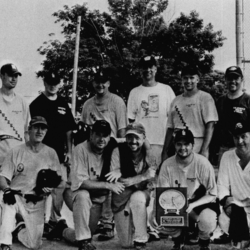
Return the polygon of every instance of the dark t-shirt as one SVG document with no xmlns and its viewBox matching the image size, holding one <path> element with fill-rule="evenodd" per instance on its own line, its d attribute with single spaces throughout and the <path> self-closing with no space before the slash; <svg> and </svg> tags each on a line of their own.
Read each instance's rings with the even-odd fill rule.
<svg viewBox="0 0 250 250">
<path fill-rule="evenodd" d="M 234 147 L 234 143 L 232 134 L 230 133 L 234 128 L 237 122 L 241 122 L 244 121 L 249 120 L 249 127 L 250 125 L 250 95 L 249 95 L 245 93 L 243 95 L 235 99 L 230 99 L 225 95 L 219 98 L 216 104 L 219 117 L 218 128 L 218 133 L 220 141 L 220 146 L 223 146 L 231 148 Z"/>
<path fill-rule="evenodd" d="M 40 116 L 44 117 L 47 121 L 49 127 L 46 135 L 43 141 L 43 143 L 53 148 L 57 153 L 61 164 L 64 160 L 64 151 L 66 139 L 66 133 L 76 129 L 76 125 L 72 114 L 70 109 L 68 105 L 63 98 L 58 96 L 56 100 L 51 100 L 47 98 L 44 94 L 39 95 L 30 105 L 30 111 L 31 117 L 36 116 Z"/>
</svg>

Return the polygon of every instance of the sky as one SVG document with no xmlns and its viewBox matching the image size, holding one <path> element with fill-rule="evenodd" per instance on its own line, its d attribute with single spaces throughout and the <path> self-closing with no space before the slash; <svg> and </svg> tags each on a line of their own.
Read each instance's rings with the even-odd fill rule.
<svg viewBox="0 0 250 250">
<path fill-rule="evenodd" d="M 0 20 L 0 66 L 10 62 L 15 64 L 22 73 L 22 77 L 19 78 L 18 85 L 15 91 L 26 97 L 28 102 L 38 95 L 38 91 L 43 89 L 43 84 L 40 78 L 37 79 L 35 72 L 41 69 L 41 63 L 44 58 L 38 53 L 37 49 L 46 41 L 50 40 L 49 33 L 56 33 L 53 38 L 62 39 L 60 24 L 55 24 L 55 18 L 51 15 L 55 12 L 62 9 L 64 5 L 72 6 L 86 2 L 88 7 L 92 10 L 97 9 L 104 11 L 108 10 L 107 0 L 85 0 L 83 1 L 75 0 L 0 0 L 1 11 Z M 228 39 L 224 41 L 223 47 L 214 51 L 215 61 L 215 65 L 214 69 L 224 70 L 229 66 L 236 64 L 235 54 L 235 0 L 169 0 L 169 5 L 167 9 L 162 15 L 167 23 L 179 16 L 181 12 L 188 14 L 193 10 L 196 10 L 204 21 L 204 26 L 211 22 L 215 31 L 222 30 L 222 35 Z"/>
</svg>

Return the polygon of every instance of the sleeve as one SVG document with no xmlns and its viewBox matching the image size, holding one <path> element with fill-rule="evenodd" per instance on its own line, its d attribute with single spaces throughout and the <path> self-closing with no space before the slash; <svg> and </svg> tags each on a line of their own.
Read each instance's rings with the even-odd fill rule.
<svg viewBox="0 0 250 250">
<path fill-rule="evenodd" d="M 4 177 L 10 181 L 12 180 L 15 172 L 15 168 L 14 159 L 13 161 L 14 155 L 13 150 L 10 150 L 6 156 L 2 165 L 0 169 L 0 175 Z"/>
<path fill-rule="evenodd" d="M 208 160 L 203 157 L 204 161 L 202 164 L 204 164 L 203 172 L 202 173 L 201 184 L 203 184 L 206 189 L 207 194 L 214 196 L 217 196 L 217 187 L 215 179 L 214 169 L 213 167 Z"/>
<path fill-rule="evenodd" d="M 113 151 L 111 158 L 110 171 L 116 170 L 120 169 L 120 157 L 118 147 L 116 147 Z"/>
<path fill-rule="evenodd" d="M 202 115 L 204 123 L 207 124 L 208 122 L 215 121 L 215 122 L 218 121 L 218 115 L 214 100 L 211 95 L 206 93 L 205 95 L 201 95 L 202 98 L 200 100 Z"/>
<path fill-rule="evenodd" d="M 90 177 L 88 171 L 88 166 L 86 156 L 86 152 L 84 155 L 84 151 L 82 147 L 82 144 L 79 144 L 73 151 L 73 159 L 70 179 L 71 179 L 72 182 L 71 187 L 72 191 L 74 191 L 78 190 L 84 180 L 88 180 Z"/>
<path fill-rule="evenodd" d="M 128 119 L 131 119 L 135 120 L 136 119 L 137 111 L 138 113 L 138 109 L 135 99 L 136 101 L 135 95 L 136 93 L 135 89 L 132 89 L 130 93 L 128 98 L 127 109 L 127 113 Z"/>
<path fill-rule="evenodd" d="M 174 92 L 170 86 L 168 86 L 168 89 L 170 97 L 170 103 L 172 103 L 172 102 L 175 98 L 176 96 Z"/>
<path fill-rule="evenodd" d="M 115 110 L 116 117 L 116 121 L 118 130 L 125 128 L 126 128 L 127 124 L 127 113 L 126 106 L 124 102 L 120 97 L 119 99 L 117 99 L 115 107 L 116 111 Z"/>
<path fill-rule="evenodd" d="M 228 169 L 228 165 L 229 165 L 227 161 L 227 156 L 226 158 L 224 153 L 221 159 L 218 175 L 217 185 L 218 189 L 218 196 L 221 201 L 225 196 L 230 196 L 230 183 Z"/>
<path fill-rule="evenodd" d="M 164 161 L 161 167 L 160 173 L 159 173 L 157 181 L 157 187 L 170 187 L 170 181 L 169 174 L 167 170 L 167 161 Z"/>
</svg>

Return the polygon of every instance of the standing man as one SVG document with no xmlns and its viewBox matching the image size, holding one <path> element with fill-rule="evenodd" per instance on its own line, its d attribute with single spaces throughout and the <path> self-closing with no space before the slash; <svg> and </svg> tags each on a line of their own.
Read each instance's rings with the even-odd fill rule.
<svg viewBox="0 0 250 250">
<path fill-rule="evenodd" d="M 184 88 L 184 93 L 176 97 L 173 101 L 170 108 L 169 117 L 167 125 L 167 131 L 162 154 L 162 162 L 168 157 L 168 152 L 170 148 L 172 137 L 175 130 L 188 128 L 193 133 L 195 142 L 194 145 L 194 152 L 198 153 L 208 158 L 209 154 L 209 145 L 211 141 L 214 129 L 214 125 L 217 120 L 218 122 L 218 116 L 214 101 L 211 95 L 205 92 L 198 89 L 198 84 L 200 80 L 200 75 L 199 70 L 195 67 L 187 66 L 183 68 L 181 75 Z"/>
<path fill-rule="evenodd" d="M 28 130 L 29 114 L 29 109 L 28 105 L 24 99 L 20 96 L 14 92 L 16 86 L 18 81 L 18 76 L 22 75 L 14 64 L 6 64 L 1 67 L 0 73 L 1 73 L 2 86 L 0 90 L 0 153 L 0 166 L 1 166 L 8 151 L 12 148 L 25 142 L 25 134 Z"/>
<path fill-rule="evenodd" d="M 222 154 L 226 151 L 235 147 L 233 137 L 230 131 L 234 130 L 234 126 L 237 121 L 241 120 L 243 121 L 250 120 L 250 97 L 247 93 L 243 92 L 243 75 L 240 67 L 232 66 L 226 69 L 225 75 L 225 79 L 227 86 L 228 91 L 227 94 L 219 98 L 216 104 L 218 112 L 219 117 L 219 121 L 216 127 L 216 137 L 217 143 L 220 147 L 219 152 L 219 161 L 220 161 Z"/>
<path fill-rule="evenodd" d="M 74 119 L 70 109 L 66 101 L 62 97 L 58 96 L 58 92 L 60 88 L 60 83 L 61 79 L 56 73 L 50 72 L 46 72 L 43 78 L 45 89 L 30 105 L 30 110 L 31 116 L 40 116 L 44 117 L 47 121 L 49 128 L 50 128 L 43 141 L 43 143 L 51 147 L 57 152 L 60 163 L 68 162 L 71 163 L 72 153 L 72 132 L 76 127 Z M 60 185 L 60 188 L 56 188 L 52 193 L 52 204 L 51 215 L 49 223 L 53 227 L 62 215 L 60 213 L 62 208 L 63 202 L 63 193 L 66 185 Z M 63 170 L 64 179 L 67 179 L 67 170 L 64 165 Z M 66 156 L 65 153 L 65 147 L 66 149 Z"/>
<path fill-rule="evenodd" d="M 217 225 L 217 215 L 219 212 L 219 207 L 215 202 L 217 194 L 217 188 L 215 180 L 215 176 L 213 167 L 205 157 L 194 152 L 193 151 L 195 140 L 191 131 L 186 129 L 182 130 L 177 131 L 174 138 L 174 145 L 176 154 L 165 161 L 162 164 L 158 179 L 158 187 L 187 187 L 187 191 L 188 207 L 186 211 L 189 215 L 189 226 L 198 223 L 198 231 L 200 250 L 209 250 L 210 237 Z M 183 250 L 185 234 L 183 229 L 179 228 L 164 227 L 158 226 L 157 229 L 161 232 L 165 234 L 171 235 L 174 242 L 174 246 L 171 250 Z M 157 224 L 153 223 L 154 227 Z M 155 215 L 155 209 L 154 211 L 154 217 Z"/>
<path fill-rule="evenodd" d="M 145 147 L 143 147 L 146 137 L 145 129 L 141 123 L 132 123 L 127 126 L 126 131 L 126 142 L 119 144 L 120 162 L 121 177 L 119 181 L 123 183 L 126 189 L 120 194 L 113 193 L 112 200 L 112 207 L 114 214 L 117 233 L 122 246 L 127 248 L 133 246 L 137 249 L 141 249 L 145 247 L 147 242 L 148 242 L 149 236 L 147 232 L 147 207 L 150 202 L 150 182 L 155 176 L 156 170 L 156 166 L 149 166 L 146 161 L 146 152 Z"/>
<path fill-rule="evenodd" d="M 111 128 L 111 136 L 115 138 L 125 138 L 125 130 L 127 123 L 126 106 L 122 98 L 117 95 L 110 92 L 109 88 L 112 83 L 114 72 L 113 68 L 107 67 L 102 67 L 94 70 L 93 73 L 93 87 L 95 94 L 92 98 L 88 99 L 84 104 L 82 110 L 82 114 L 81 118 L 83 122 L 91 126 L 98 120 L 106 120 L 110 124 Z M 100 220 L 99 228 L 101 229 L 98 238 L 100 240 L 108 240 L 114 237 L 114 231 L 113 214 L 111 208 L 111 195 L 105 202 L 103 208 L 102 216 Z"/>
<path fill-rule="evenodd" d="M 46 195 L 42 196 L 36 196 L 34 189 L 36 186 L 36 178 L 40 170 L 45 169 L 50 169 L 56 171 L 61 177 L 61 167 L 56 152 L 51 148 L 43 144 L 42 141 L 46 134 L 48 127 L 46 120 L 42 117 L 37 116 L 31 119 L 29 127 L 29 141 L 10 150 L 3 163 L 0 170 L 0 189 L 4 192 L 3 199 L 3 210 L 2 223 L 0 229 L 0 242 L 2 250 L 11 250 L 12 238 L 12 232 L 14 231 L 16 222 L 16 214 L 18 213 L 22 216 L 23 222 L 19 224 L 15 231 L 20 242 L 28 248 L 37 249 L 42 245 L 42 236 L 44 224 L 44 218 Z M 35 202 L 29 201 L 25 197 L 25 195 L 32 195 L 40 198 Z M 51 192 L 51 188 L 46 187 L 42 189 L 44 194 Z"/>
<path fill-rule="evenodd" d="M 175 96 L 173 91 L 170 86 L 157 82 L 155 78 L 157 71 L 157 62 L 153 56 L 143 56 L 139 62 L 139 66 L 141 74 L 143 81 L 142 85 L 132 89 L 129 95 L 127 109 L 128 107 L 128 118 L 130 123 L 134 122 L 138 122 L 142 124 L 145 128 L 147 136 L 149 142 L 151 147 L 152 153 L 156 157 L 157 166 L 159 166 L 161 159 L 161 155 L 166 131 L 166 127 L 170 105 Z"/>
<path fill-rule="evenodd" d="M 250 174 L 249 176 L 250 168 L 250 131 L 249 120 L 239 120 L 235 122 L 233 131 L 231 130 L 234 142 L 236 148 L 227 151 L 222 156 L 219 169 L 217 185 L 218 185 L 218 194 L 223 211 L 219 219 L 220 227 L 229 234 L 229 236 L 232 240 L 233 246 L 239 249 L 247 249 L 250 244 L 249 227 L 250 229 Z"/>
</svg>

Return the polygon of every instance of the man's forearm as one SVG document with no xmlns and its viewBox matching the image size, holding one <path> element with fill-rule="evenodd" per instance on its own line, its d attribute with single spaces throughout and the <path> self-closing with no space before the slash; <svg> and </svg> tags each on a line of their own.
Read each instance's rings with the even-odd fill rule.
<svg viewBox="0 0 250 250">
<path fill-rule="evenodd" d="M 214 122 L 208 122 L 206 125 L 204 139 L 201 149 L 201 153 L 203 151 L 207 151 L 209 147 L 209 145 L 211 141 L 213 135 L 214 127 Z"/>
<path fill-rule="evenodd" d="M 108 182 L 102 182 L 90 180 L 87 180 L 83 181 L 83 182 L 80 187 L 80 189 L 84 189 L 88 190 L 95 189 L 109 189 Z"/>
<path fill-rule="evenodd" d="M 72 131 L 68 131 L 66 134 L 66 139 L 67 147 L 67 151 L 68 153 L 72 154 Z"/>
</svg>

